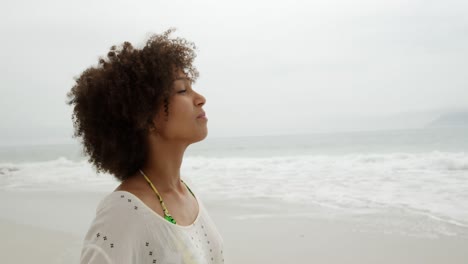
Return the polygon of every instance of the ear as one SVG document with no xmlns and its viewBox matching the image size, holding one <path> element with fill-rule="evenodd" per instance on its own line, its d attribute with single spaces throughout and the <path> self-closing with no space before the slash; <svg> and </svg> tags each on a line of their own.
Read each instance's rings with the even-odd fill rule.
<svg viewBox="0 0 468 264">
<path fill-rule="evenodd" d="M 156 116 L 156 114 L 151 117 L 147 119 L 146 124 L 146 128 L 150 133 L 155 131 L 157 128 L 156 129 L 156 124 L 158 124 L 158 123 L 157 119 L 158 120 Z"/>
<path fill-rule="evenodd" d="M 156 117 L 153 117 L 149 123 L 149 131 L 152 132 L 156 132 L 157 130 L 157 126 L 156 124 L 160 123 L 158 122 Z"/>
<path fill-rule="evenodd" d="M 158 133 L 159 129 L 161 128 L 164 121 L 165 121 L 164 114 L 161 113 L 161 111 L 157 113 L 152 117 L 152 118 L 149 125 L 149 130 L 150 132 L 154 132 Z"/>
</svg>

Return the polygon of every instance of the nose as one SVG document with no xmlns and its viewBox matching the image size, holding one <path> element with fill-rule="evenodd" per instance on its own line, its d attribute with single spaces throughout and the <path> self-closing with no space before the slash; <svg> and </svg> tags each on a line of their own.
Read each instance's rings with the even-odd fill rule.
<svg viewBox="0 0 468 264">
<path fill-rule="evenodd" d="M 206 102 L 206 100 L 204 96 L 198 93 L 196 93 L 195 104 L 198 106 L 203 106 Z"/>
</svg>

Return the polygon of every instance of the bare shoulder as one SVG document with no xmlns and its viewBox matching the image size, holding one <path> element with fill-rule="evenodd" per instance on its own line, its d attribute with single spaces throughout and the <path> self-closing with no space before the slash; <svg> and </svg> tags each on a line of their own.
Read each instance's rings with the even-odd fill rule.
<svg viewBox="0 0 468 264">
<path fill-rule="evenodd" d="M 123 182 L 113 191 L 125 191 L 131 193 L 139 199 L 147 206 L 159 215 L 164 216 L 164 213 L 160 205 L 159 200 L 155 196 L 153 192 L 150 192 L 148 186 L 136 181 L 130 179 Z"/>
<path fill-rule="evenodd" d="M 149 196 L 150 196 L 148 191 L 147 190 L 147 186 L 143 186 L 141 185 L 142 184 L 130 179 L 121 183 L 114 191 L 114 192 L 119 191 L 123 191 L 130 192 L 141 200 L 146 203 L 146 201 L 144 200 L 148 200 Z"/>
</svg>

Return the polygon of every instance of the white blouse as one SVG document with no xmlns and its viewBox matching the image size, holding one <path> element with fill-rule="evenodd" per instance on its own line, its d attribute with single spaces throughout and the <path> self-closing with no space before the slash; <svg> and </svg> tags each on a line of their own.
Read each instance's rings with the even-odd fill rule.
<svg viewBox="0 0 468 264">
<path fill-rule="evenodd" d="M 188 226 L 183 226 L 171 223 L 152 210 L 137 197 L 128 191 L 115 191 L 104 197 L 97 207 L 95 217 L 85 237 L 80 260 L 80 264 L 144 264 L 148 263 L 167 264 L 217 264 L 224 263 L 223 250 L 223 240 L 206 210 L 200 198 L 195 194 L 199 207 L 199 212 L 194 223 Z"/>
</svg>

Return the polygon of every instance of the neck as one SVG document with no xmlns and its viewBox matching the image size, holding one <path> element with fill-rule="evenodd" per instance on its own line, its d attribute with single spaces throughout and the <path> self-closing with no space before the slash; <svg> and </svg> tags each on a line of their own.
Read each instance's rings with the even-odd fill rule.
<svg viewBox="0 0 468 264">
<path fill-rule="evenodd" d="M 149 155 L 147 162 L 141 169 L 143 172 L 150 180 L 160 193 L 184 193 L 184 187 L 180 177 L 180 169 L 182 162 L 184 153 L 188 145 L 177 142 L 163 140 L 159 137 L 150 139 Z M 143 176 L 139 173 L 145 183 L 146 181 Z"/>
</svg>

